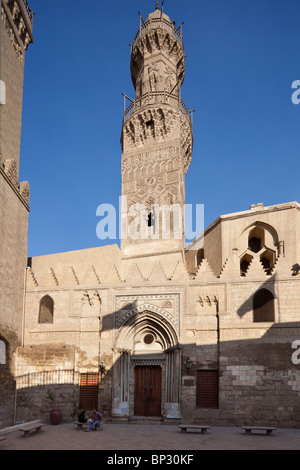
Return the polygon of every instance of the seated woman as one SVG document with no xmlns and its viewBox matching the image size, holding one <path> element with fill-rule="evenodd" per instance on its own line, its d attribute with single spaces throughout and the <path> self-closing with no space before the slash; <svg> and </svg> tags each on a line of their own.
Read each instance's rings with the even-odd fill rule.
<svg viewBox="0 0 300 470">
<path fill-rule="evenodd" d="M 87 423 L 87 419 L 85 415 L 86 410 L 85 412 L 85 410 L 81 412 L 78 416 L 78 422 L 81 423 Z"/>
</svg>

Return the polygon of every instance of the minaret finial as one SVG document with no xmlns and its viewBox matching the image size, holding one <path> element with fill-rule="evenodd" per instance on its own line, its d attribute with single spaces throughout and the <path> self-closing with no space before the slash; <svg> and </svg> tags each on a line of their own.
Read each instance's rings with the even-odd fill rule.
<svg viewBox="0 0 300 470">
<path fill-rule="evenodd" d="M 159 4 L 159 0 L 156 0 L 156 10 L 159 10 L 160 9 Z"/>
</svg>

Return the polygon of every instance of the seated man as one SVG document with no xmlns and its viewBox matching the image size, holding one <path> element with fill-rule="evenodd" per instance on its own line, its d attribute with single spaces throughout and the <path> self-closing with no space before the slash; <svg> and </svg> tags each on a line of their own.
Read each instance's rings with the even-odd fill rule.
<svg viewBox="0 0 300 470">
<path fill-rule="evenodd" d="M 91 423 L 89 424 L 88 431 L 91 431 L 93 428 L 96 429 L 97 425 L 100 424 L 101 420 L 102 420 L 102 416 L 100 412 L 96 409 L 94 409 L 93 412 Z"/>
</svg>

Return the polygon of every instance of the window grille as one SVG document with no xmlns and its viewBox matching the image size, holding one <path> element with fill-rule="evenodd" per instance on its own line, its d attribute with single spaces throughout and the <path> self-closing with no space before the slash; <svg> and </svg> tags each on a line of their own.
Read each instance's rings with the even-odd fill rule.
<svg viewBox="0 0 300 470">
<path fill-rule="evenodd" d="M 198 370 L 197 373 L 197 386 L 196 403 L 197 407 L 204 408 L 213 408 L 217 409 L 219 406 L 219 370 Z"/>
<path fill-rule="evenodd" d="M 87 374 L 81 374 L 80 379 L 80 402 L 79 407 L 83 410 L 91 410 L 98 407 L 98 393 L 99 375 L 96 373 L 89 373 Z"/>
</svg>

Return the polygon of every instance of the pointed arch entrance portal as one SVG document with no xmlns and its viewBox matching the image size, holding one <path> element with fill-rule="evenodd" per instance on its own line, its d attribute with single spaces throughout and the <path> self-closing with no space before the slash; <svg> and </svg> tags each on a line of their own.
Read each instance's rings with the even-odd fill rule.
<svg viewBox="0 0 300 470">
<path fill-rule="evenodd" d="M 127 313 L 124 323 L 120 326 L 115 343 L 114 352 L 113 382 L 112 387 L 113 396 L 112 415 L 123 417 L 136 416 L 174 418 L 180 418 L 181 372 L 181 349 L 178 342 L 178 337 L 175 326 L 171 324 L 170 318 L 166 317 L 163 310 L 160 311 L 156 308 L 151 311 L 148 304 L 145 308 L 140 307 Z"/>
</svg>

